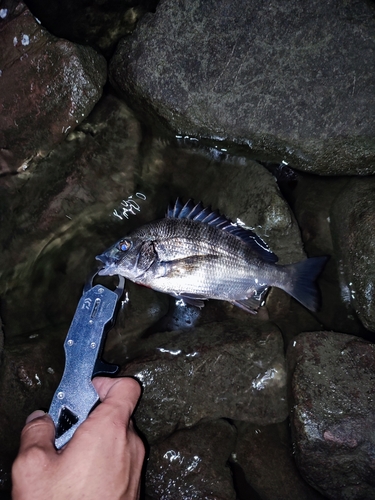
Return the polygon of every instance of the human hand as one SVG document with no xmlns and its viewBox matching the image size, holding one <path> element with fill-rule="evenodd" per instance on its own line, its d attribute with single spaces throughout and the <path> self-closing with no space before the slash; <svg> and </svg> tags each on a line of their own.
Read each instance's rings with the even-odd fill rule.
<svg viewBox="0 0 375 500">
<path fill-rule="evenodd" d="M 55 429 L 52 419 L 48 414 L 38 411 L 30 415 L 22 432 L 19 453 L 12 467 L 12 500 L 79 500 L 86 499 L 131 500 L 139 498 L 140 476 L 145 453 L 143 443 L 134 430 L 131 417 L 140 395 L 141 390 L 139 385 L 133 378 L 116 378 L 96 377 L 93 383 L 102 401 L 78 428 L 70 441 L 60 450 L 56 450 L 54 445 Z"/>
</svg>

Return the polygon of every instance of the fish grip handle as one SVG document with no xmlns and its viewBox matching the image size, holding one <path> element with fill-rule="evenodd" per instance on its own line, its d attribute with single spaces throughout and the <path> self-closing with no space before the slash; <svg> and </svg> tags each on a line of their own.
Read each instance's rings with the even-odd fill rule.
<svg viewBox="0 0 375 500">
<path fill-rule="evenodd" d="M 124 279 L 119 276 L 119 285 L 115 291 L 110 290 L 102 285 L 96 285 L 86 290 L 80 300 L 64 343 L 65 357 L 65 366 L 62 378 L 52 400 L 49 413 L 53 420 L 56 428 L 55 445 L 57 449 L 62 448 L 71 438 L 77 429 L 86 419 L 91 411 L 99 403 L 99 396 L 92 383 L 92 378 L 97 374 L 114 375 L 120 367 L 105 362 L 100 359 L 105 341 L 105 335 L 113 324 L 118 302 L 122 294 L 124 286 Z"/>
</svg>

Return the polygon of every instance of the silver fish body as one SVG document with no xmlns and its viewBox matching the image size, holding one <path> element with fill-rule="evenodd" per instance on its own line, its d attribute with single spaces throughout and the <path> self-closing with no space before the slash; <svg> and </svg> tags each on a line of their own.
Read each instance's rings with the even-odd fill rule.
<svg viewBox="0 0 375 500">
<path fill-rule="evenodd" d="M 187 303 L 202 306 L 203 300 L 216 299 L 228 301 L 250 312 L 256 312 L 265 293 L 270 286 L 282 288 L 310 309 L 315 310 L 318 304 L 318 292 L 314 282 L 326 261 L 325 257 L 309 259 L 296 264 L 284 266 L 275 264 L 277 257 L 257 235 L 251 231 L 241 228 L 216 212 L 204 208 L 201 204 L 195 205 L 190 201 L 184 205 L 178 200 L 173 208 L 169 209 L 166 218 L 146 224 L 134 231 L 97 257 L 104 265 L 99 275 L 108 275 L 119 274 L 137 283 L 182 299 Z"/>
</svg>

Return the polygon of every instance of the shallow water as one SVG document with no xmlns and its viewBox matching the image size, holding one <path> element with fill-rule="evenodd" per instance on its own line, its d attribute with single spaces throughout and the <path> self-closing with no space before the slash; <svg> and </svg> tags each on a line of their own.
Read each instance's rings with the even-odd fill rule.
<svg viewBox="0 0 375 500">
<path fill-rule="evenodd" d="M 62 345 L 87 276 L 96 268 L 95 256 L 138 225 L 163 216 L 168 203 L 179 197 L 185 200 L 192 198 L 218 209 L 234 220 L 238 218 L 261 235 L 280 258 L 281 264 L 303 259 L 304 253 L 299 236 L 300 229 L 308 256 L 330 253 L 331 259 L 319 281 L 323 297 L 321 311 L 312 314 L 280 290 L 273 289 L 268 297 L 266 307 L 253 317 L 225 303 L 210 301 L 201 311 L 191 307 L 181 307 L 170 297 L 128 282 L 124 299 L 115 326 L 109 334 L 105 347 L 104 358 L 123 367 L 131 360 L 142 356 L 150 348 L 148 340 L 157 332 L 181 330 L 181 336 L 187 335 L 192 328 L 236 317 L 246 318 L 249 323 L 271 319 L 279 327 L 284 337 L 285 347 L 299 332 L 325 329 L 361 335 L 368 340 L 372 335 L 364 329 L 348 304 L 344 303 L 338 277 L 338 268 L 329 234 L 329 205 L 347 179 L 343 178 L 320 178 L 291 170 L 287 165 L 257 164 L 242 151 L 229 151 L 222 145 L 168 135 L 164 130 L 154 129 L 140 123 L 125 105 L 117 106 L 117 100 L 109 93 L 99 104 L 87 121 L 68 137 L 67 141 L 35 168 L 15 177 L 1 179 L 11 188 L 2 200 L 2 224 L 0 235 L 3 257 L 0 266 L 1 315 L 4 326 L 6 348 L 24 352 L 24 346 L 29 345 L 30 359 L 38 350 L 42 370 L 52 370 L 55 378 L 47 383 L 40 377 L 44 392 L 38 402 L 47 408 L 63 368 Z M 50 356 L 43 366 L 43 354 L 52 344 L 59 352 L 52 367 Z M 22 417 L 35 409 L 35 398 L 30 398 L 18 410 Z M 309 201 L 308 210 L 312 217 L 306 217 L 306 192 L 312 184 L 319 195 Z M 241 471 L 237 470 L 237 485 L 241 483 Z M 101 283 L 110 285 L 113 281 L 102 279 Z M 288 201 L 291 211 L 287 209 L 284 199 Z M 245 492 L 247 486 L 238 487 Z"/>
</svg>

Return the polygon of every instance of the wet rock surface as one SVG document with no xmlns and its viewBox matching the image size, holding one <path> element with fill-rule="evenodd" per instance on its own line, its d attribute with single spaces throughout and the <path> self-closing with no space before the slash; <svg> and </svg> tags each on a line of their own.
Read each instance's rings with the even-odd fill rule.
<svg viewBox="0 0 375 500">
<path fill-rule="evenodd" d="M 232 456 L 232 460 L 240 466 L 243 471 L 247 481 L 261 498 L 277 500 L 291 499 L 308 500 L 320 500 L 324 498 L 321 494 L 307 484 L 299 474 L 292 453 L 292 446 L 289 429 L 289 420 L 280 423 L 266 426 L 262 426 L 241 422 L 235 422 L 238 433 L 236 449 Z"/>
<path fill-rule="evenodd" d="M 134 35 L 121 41 L 110 65 L 111 81 L 127 99 L 165 120 L 173 130 L 183 135 L 233 141 L 245 145 L 259 156 L 288 161 L 293 167 L 322 174 L 373 174 L 375 165 L 374 116 L 368 103 L 373 103 L 375 90 L 371 65 L 375 53 L 373 5 L 366 2 L 346 3 L 340 2 L 310 2 L 308 7 L 292 0 L 269 4 L 258 1 L 237 0 L 229 4 L 225 0 L 202 2 L 198 0 L 175 3 L 161 0 L 154 14 L 148 14 L 142 18 Z"/>
<path fill-rule="evenodd" d="M 375 273 L 373 264 L 375 255 L 375 179 L 371 178 L 359 179 L 355 178 L 350 180 L 337 197 L 331 211 L 332 223 L 332 233 L 335 250 L 339 260 L 340 281 L 343 292 L 343 299 L 354 307 L 356 313 L 367 330 L 375 331 Z"/>
<path fill-rule="evenodd" d="M 112 234 L 121 222 L 112 215 L 113 209 L 125 197 L 134 192 L 136 170 L 136 154 L 139 141 L 139 125 L 127 107 L 113 96 L 106 96 L 85 124 L 34 169 L 21 175 L 3 179 L 2 196 L 0 200 L 2 265 L 0 269 L 3 319 L 8 325 L 7 334 L 9 338 L 53 325 L 70 322 L 87 276 L 96 267 L 94 257 L 113 238 Z M 48 306 L 42 315 L 40 309 L 40 300 Z M 23 305 L 24 314 L 19 314 L 19 304 Z M 109 163 L 111 167 L 110 175 L 105 167 Z"/>
<path fill-rule="evenodd" d="M 19 437 L 27 416 L 35 409 L 48 409 L 54 392 L 59 382 L 64 362 L 63 352 L 54 337 L 49 336 L 47 331 L 31 334 L 28 339 L 11 345 L 8 341 L 6 348 L 1 356 L 0 375 L 0 394 L 1 400 L 0 423 L 0 491 L 10 489 L 10 472 L 11 464 L 18 450 L 19 442 Z"/>
<path fill-rule="evenodd" d="M 291 386 L 293 401 L 291 419 L 295 456 L 300 472 L 309 483 L 328 498 L 335 499 L 375 499 L 374 465 L 373 458 L 375 450 L 374 433 L 375 423 L 373 414 L 375 369 L 374 356 L 374 345 L 354 336 L 329 332 L 302 333 L 288 349 L 288 363 L 292 375 Z"/>
<path fill-rule="evenodd" d="M 142 400 L 135 414 L 137 425 L 151 443 L 179 429 L 192 426 L 203 420 L 213 420 L 219 418 L 227 418 L 257 423 L 272 423 L 284 420 L 288 413 L 286 397 L 286 374 L 284 365 L 283 342 L 279 330 L 270 323 L 255 320 L 250 321 L 246 317 L 242 320 L 206 324 L 186 333 L 175 332 L 158 334 L 149 339 L 149 346 L 143 345 L 139 348 L 146 352 L 135 359 L 123 368 L 120 375 L 130 375 L 136 377 L 141 383 L 144 389 Z"/>
<path fill-rule="evenodd" d="M 290 338 L 302 331 L 311 331 L 324 329 L 365 336 L 368 340 L 372 340 L 372 335 L 368 332 L 359 319 L 353 306 L 348 300 L 344 300 L 346 286 L 343 282 L 341 271 L 342 266 L 340 259 L 342 259 L 340 248 L 347 248 L 347 242 L 343 241 L 336 245 L 334 239 L 339 234 L 335 229 L 335 219 L 332 214 L 338 197 L 342 191 L 346 191 L 351 181 L 349 177 L 320 177 L 298 172 L 296 176 L 296 182 L 292 189 L 282 185 L 281 188 L 291 207 L 301 230 L 301 235 L 305 251 L 308 256 L 317 255 L 327 255 L 329 259 L 319 280 L 319 287 L 321 291 L 321 309 L 311 318 L 306 316 L 301 322 L 297 321 L 290 325 L 288 310 L 286 316 L 286 328 L 282 328 L 283 332 Z M 341 227 L 341 234 L 346 234 L 346 227 L 345 220 L 347 216 L 348 208 L 344 202 L 341 207 L 341 211 L 337 213 L 339 224 L 343 223 Z M 358 233 L 358 247 L 371 236 L 365 232 Z M 281 323 L 284 319 L 279 312 L 278 317 L 271 317 L 281 327 Z M 294 315 L 298 318 L 303 314 Z M 365 182 L 370 181 L 367 177 Z"/>
<path fill-rule="evenodd" d="M 187 499 L 212 500 L 235 500 L 236 496 L 233 485 L 230 469 L 227 464 L 230 454 L 235 446 L 236 432 L 234 427 L 224 420 L 219 420 L 201 424 L 191 429 L 187 429 L 176 432 L 169 438 L 151 447 L 146 477 L 145 499 L 150 500 L 161 500 L 166 499 L 183 500 Z"/>
<path fill-rule="evenodd" d="M 41 26 L 22 2 L 16 3 L 9 0 L 1 4 L 0 32 L 0 173 L 12 172 L 27 168 L 33 159 L 37 160 L 45 156 L 64 139 L 68 132 L 74 129 L 90 112 L 102 94 L 102 89 L 106 79 L 106 61 L 91 48 L 73 44 L 69 41 L 53 37 Z"/>
</svg>

